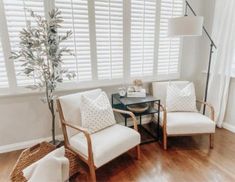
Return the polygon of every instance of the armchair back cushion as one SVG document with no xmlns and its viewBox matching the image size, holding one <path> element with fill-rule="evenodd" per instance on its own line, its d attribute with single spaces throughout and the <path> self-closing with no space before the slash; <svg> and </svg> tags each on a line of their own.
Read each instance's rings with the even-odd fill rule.
<svg viewBox="0 0 235 182">
<path fill-rule="evenodd" d="M 165 106 L 166 104 L 166 99 L 167 91 L 168 83 L 170 82 L 166 81 L 168 82 L 153 82 L 152 84 L 152 88 L 153 96 L 157 98 L 158 99 L 160 99 L 162 104 Z M 176 87 L 183 88 L 189 84 L 189 81 L 171 81 L 171 83 L 173 83 L 178 86 Z"/>
<path fill-rule="evenodd" d="M 77 125 L 81 126 L 81 113 L 80 109 L 81 103 L 81 97 L 83 94 L 90 98 L 91 99 L 95 99 L 101 94 L 102 90 L 100 89 L 96 89 L 92 90 L 83 92 L 79 92 L 77 93 L 64 96 L 62 96 L 59 98 L 63 113 L 65 121 L 66 122 L 70 124 Z M 68 136 L 69 138 L 74 135 L 78 133 L 80 133 L 79 132 L 71 128 L 67 128 Z"/>
</svg>

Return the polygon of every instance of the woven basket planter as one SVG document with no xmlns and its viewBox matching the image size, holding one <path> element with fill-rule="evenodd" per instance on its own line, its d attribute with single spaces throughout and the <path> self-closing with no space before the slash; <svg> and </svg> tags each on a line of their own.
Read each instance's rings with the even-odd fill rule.
<svg viewBox="0 0 235 182">
<path fill-rule="evenodd" d="M 36 145 L 23 151 L 19 157 L 10 175 L 10 178 L 12 182 L 27 182 L 27 181 L 23 175 L 23 169 L 24 169 L 35 162 L 39 160 L 45 156 L 52 151 L 56 149 L 56 147 L 46 142 L 42 142 L 42 143 Z M 65 158 L 66 156 L 69 160 L 70 165 L 69 168 L 69 175 L 70 177 L 79 172 L 82 171 L 80 165 L 79 166 L 79 161 L 77 155 L 71 151 L 67 149 L 65 149 Z"/>
</svg>

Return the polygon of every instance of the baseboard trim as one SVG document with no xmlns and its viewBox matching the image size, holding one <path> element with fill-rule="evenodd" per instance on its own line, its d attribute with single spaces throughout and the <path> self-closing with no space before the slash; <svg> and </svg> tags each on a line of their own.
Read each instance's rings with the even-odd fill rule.
<svg viewBox="0 0 235 182">
<path fill-rule="evenodd" d="M 2 146 L 0 146 L 0 153 L 4 153 L 18 150 L 24 149 L 32 146 L 43 141 L 51 141 L 51 137 L 46 137 L 48 138 L 41 138 L 27 141 L 16 143 L 11 144 Z M 60 139 L 63 139 L 63 135 L 58 135 L 57 134 L 56 139 L 62 140 Z"/>
<path fill-rule="evenodd" d="M 222 124 L 222 127 L 234 133 L 235 133 L 235 126 L 225 122 Z"/>
</svg>

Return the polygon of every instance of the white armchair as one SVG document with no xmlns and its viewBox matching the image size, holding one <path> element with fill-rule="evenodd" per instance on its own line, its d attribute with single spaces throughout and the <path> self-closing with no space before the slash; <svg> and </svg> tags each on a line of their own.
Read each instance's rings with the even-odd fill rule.
<svg viewBox="0 0 235 182">
<path fill-rule="evenodd" d="M 80 102 L 81 98 L 81 94 L 85 94 L 92 99 L 95 99 L 102 92 L 101 89 L 94 89 L 96 90 L 87 91 L 60 97 L 57 101 L 57 105 L 61 121 L 62 129 L 64 137 L 65 147 L 73 151 L 88 165 L 90 172 L 91 181 L 96 181 L 95 169 L 100 167 L 118 156 L 122 154 L 135 147 L 137 159 L 139 159 L 140 154 L 140 150 L 139 146 L 140 142 L 140 135 L 137 130 L 137 124 L 136 119 L 133 113 L 126 111 L 121 110 L 113 109 L 114 112 L 122 113 L 130 115 L 133 121 L 134 129 L 129 128 L 118 124 L 113 125 L 104 129 L 93 134 L 89 134 L 88 130 L 81 127 Z"/>
<path fill-rule="evenodd" d="M 213 148 L 213 142 L 215 130 L 214 114 L 214 110 L 212 106 L 202 101 L 196 101 L 199 103 L 208 106 L 206 107 L 210 109 L 210 118 L 198 112 L 167 112 L 167 110 L 164 106 L 166 102 L 166 98 L 167 88 L 168 82 L 154 82 L 153 81 L 152 86 L 153 95 L 157 98 L 161 100 L 161 110 L 162 110 L 160 119 L 160 124 L 162 128 L 163 132 L 163 144 L 165 151 L 167 148 L 167 138 L 173 136 L 186 136 L 191 135 L 208 134 L 209 136 L 210 148 Z M 174 81 L 174 83 L 178 86 L 183 88 L 184 87 L 190 82 L 187 81 Z"/>
</svg>

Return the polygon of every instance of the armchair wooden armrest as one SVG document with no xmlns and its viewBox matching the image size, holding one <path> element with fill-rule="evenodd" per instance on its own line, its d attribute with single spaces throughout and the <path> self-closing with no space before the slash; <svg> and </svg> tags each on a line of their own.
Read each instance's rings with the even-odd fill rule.
<svg viewBox="0 0 235 182">
<path fill-rule="evenodd" d="M 163 114 L 163 119 L 162 117 L 163 122 L 163 126 L 166 126 L 167 118 L 166 120 L 167 116 L 167 111 L 164 105 L 160 104 L 160 110 Z M 155 103 L 154 105 L 155 105 L 159 105 Z M 157 107 L 158 107 L 159 106 L 157 106 Z"/>
<path fill-rule="evenodd" d="M 69 127 L 84 133 L 84 134 L 89 136 L 90 135 L 87 129 L 79 126 L 70 124 L 65 122 L 63 122 L 63 124 Z"/>
<path fill-rule="evenodd" d="M 63 126 L 64 124 L 64 128 L 67 127 L 68 127 L 72 128 L 81 132 L 85 135 L 87 141 L 88 151 L 88 159 L 89 161 L 93 161 L 93 155 L 92 146 L 90 134 L 87 129 L 84 128 L 76 125 L 74 125 L 67 123 L 63 120 L 62 123 Z M 67 134 L 67 132 L 65 136 L 67 137 L 67 139 L 65 139 L 65 145 L 68 148 L 76 153 L 76 150 L 72 147 L 74 146 L 71 146 L 68 140 L 68 138 Z M 66 141 L 67 140 L 67 143 Z"/>
<path fill-rule="evenodd" d="M 116 109 L 113 108 L 113 111 L 118 113 L 125 114 L 129 115 L 132 119 L 132 120 L 134 127 L 135 130 L 138 131 L 137 122 L 135 115 L 131 112 L 129 111 L 124 110 Z"/>
<path fill-rule="evenodd" d="M 166 151 L 167 147 L 167 112 L 166 107 L 163 106 L 165 105 L 160 104 L 160 111 L 161 111 L 163 115 L 162 122 L 163 137 L 163 146 Z"/>
<path fill-rule="evenodd" d="M 214 111 L 214 107 L 208 103 L 200 100 L 195 101 L 199 103 L 202 105 L 206 105 L 210 110 L 210 116 L 211 120 L 215 121 L 214 120 L 214 116 L 215 118 L 214 114 L 215 116 Z"/>
<path fill-rule="evenodd" d="M 162 125 L 163 129 L 163 130 L 166 134 L 167 117 L 167 111 L 165 107 L 161 104 L 160 105 L 160 111 L 163 112 L 163 116 L 162 120 L 163 126 Z"/>
<path fill-rule="evenodd" d="M 166 107 L 164 105 L 160 104 L 160 111 L 165 112 L 166 112 Z"/>
<path fill-rule="evenodd" d="M 61 105 L 59 99 L 57 99 L 57 109 L 59 113 L 60 118 L 62 127 L 62 131 L 64 136 L 65 147 L 67 147 L 74 151 L 73 147 L 70 145 L 67 133 L 66 127 L 69 127 L 79 131 L 83 133 L 84 133 L 85 136 L 87 141 L 88 151 L 88 158 L 92 160 L 89 161 L 93 161 L 93 157 L 92 146 L 90 134 L 87 129 L 83 128 L 79 126 L 73 125 L 66 122 L 64 117 Z"/>
</svg>

